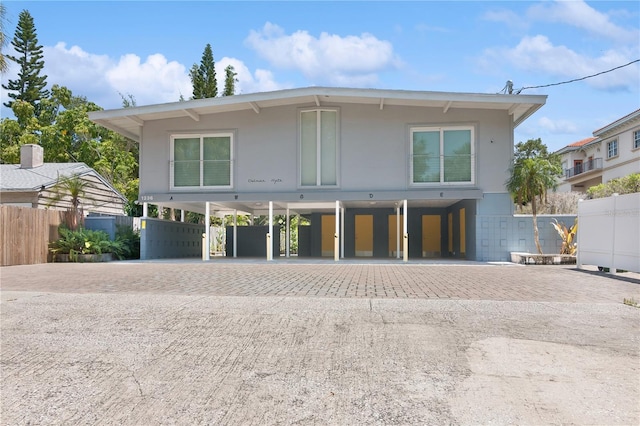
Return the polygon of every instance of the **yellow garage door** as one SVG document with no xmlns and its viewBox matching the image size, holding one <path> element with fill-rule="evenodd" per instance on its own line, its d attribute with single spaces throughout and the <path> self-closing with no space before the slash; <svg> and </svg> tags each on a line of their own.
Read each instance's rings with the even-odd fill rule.
<svg viewBox="0 0 640 426">
<path fill-rule="evenodd" d="M 422 257 L 441 257 L 441 219 L 440 215 L 422 215 Z"/>
<path fill-rule="evenodd" d="M 356 257 L 373 257 L 373 215 L 355 215 L 355 253 Z"/>
<path fill-rule="evenodd" d="M 321 255 L 328 257 L 334 257 L 334 246 L 335 224 L 335 215 L 322 215 L 321 232 L 322 236 L 321 241 Z"/>
<path fill-rule="evenodd" d="M 397 226 L 398 228 L 397 220 L 398 222 L 397 215 L 388 215 L 389 240 L 388 247 L 389 257 L 396 257 L 398 248 L 398 239 Z M 403 215 L 399 215 L 400 227 L 400 245 L 399 249 L 401 258 L 403 255 L 403 246 L 402 237 L 404 234 L 404 224 Z"/>
</svg>

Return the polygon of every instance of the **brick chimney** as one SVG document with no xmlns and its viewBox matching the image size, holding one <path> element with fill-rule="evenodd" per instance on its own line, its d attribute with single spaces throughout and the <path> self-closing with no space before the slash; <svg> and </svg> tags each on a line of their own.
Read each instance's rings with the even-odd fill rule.
<svg viewBox="0 0 640 426">
<path fill-rule="evenodd" d="M 35 168 L 43 165 L 43 148 L 36 144 L 26 144 L 21 146 L 20 156 L 21 162 L 21 168 L 26 169 Z"/>
</svg>

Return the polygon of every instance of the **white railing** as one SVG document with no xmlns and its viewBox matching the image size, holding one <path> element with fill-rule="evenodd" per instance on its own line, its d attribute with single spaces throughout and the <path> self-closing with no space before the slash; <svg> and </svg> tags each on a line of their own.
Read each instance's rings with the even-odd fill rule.
<svg viewBox="0 0 640 426">
<path fill-rule="evenodd" d="M 586 264 L 607 268 L 613 273 L 619 270 L 623 270 L 640 273 L 640 193 L 634 193 L 598 199 L 581 201 L 578 206 L 578 240 L 577 264 L 579 268 Z"/>
</svg>

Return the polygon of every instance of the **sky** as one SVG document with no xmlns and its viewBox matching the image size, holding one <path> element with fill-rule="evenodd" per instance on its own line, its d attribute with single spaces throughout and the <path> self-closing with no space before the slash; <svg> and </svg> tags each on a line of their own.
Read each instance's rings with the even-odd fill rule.
<svg viewBox="0 0 640 426">
<path fill-rule="evenodd" d="M 237 73 L 236 93 L 251 93 L 303 87 L 320 86 L 477 93 L 502 93 L 508 80 L 523 94 L 548 95 L 547 103 L 515 130 L 515 142 L 539 138 L 553 151 L 590 136 L 596 130 L 640 108 L 640 61 L 592 78 L 584 78 L 640 59 L 640 2 L 636 1 L 343 1 L 191 1 L 3 1 L 7 10 L 5 34 L 12 41 L 20 12 L 25 9 L 33 16 L 39 44 L 43 46 L 47 83 L 65 86 L 105 109 L 121 108 L 123 96 L 134 98 L 138 106 L 178 101 L 191 96 L 191 84 L 188 73 L 193 64 L 199 64 L 206 44 L 211 44 L 221 93 L 225 66 L 233 65 Z M 17 67 L 13 66 L 2 77 L 3 84 L 17 76 Z M 2 117 L 11 116 L 11 111 L 2 106 Z M 5 89 L 0 91 L 3 103 L 8 99 Z M 11 54 L 10 42 L 2 52 Z"/>
</svg>

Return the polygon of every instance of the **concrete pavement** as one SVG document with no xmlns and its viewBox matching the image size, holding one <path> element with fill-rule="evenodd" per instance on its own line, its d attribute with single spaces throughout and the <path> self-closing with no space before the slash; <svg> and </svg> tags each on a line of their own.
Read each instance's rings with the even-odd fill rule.
<svg viewBox="0 0 640 426">
<path fill-rule="evenodd" d="M 614 277 L 567 267 L 416 263 L 298 262 L 222 261 L 204 262 L 117 262 L 106 264 L 51 264 L 0 268 L 1 292 L 1 424 L 595 424 L 640 424 L 640 310 L 621 303 L 624 297 L 640 301 L 640 281 L 635 273 Z"/>
</svg>

